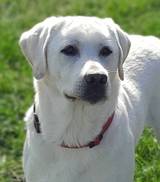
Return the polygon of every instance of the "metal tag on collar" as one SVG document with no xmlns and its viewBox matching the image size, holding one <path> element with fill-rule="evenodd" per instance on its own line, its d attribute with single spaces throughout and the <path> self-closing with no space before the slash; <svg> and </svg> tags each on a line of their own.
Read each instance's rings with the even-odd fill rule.
<svg viewBox="0 0 160 182">
<path fill-rule="evenodd" d="M 34 121 L 34 126 L 37 133 L 41 133 L 40 124 L 39 119 L 36 113 L 35 108 L 35 104 L 34 102 L 33 109 L 34 120 L 33 123 Z"/>
</svg>

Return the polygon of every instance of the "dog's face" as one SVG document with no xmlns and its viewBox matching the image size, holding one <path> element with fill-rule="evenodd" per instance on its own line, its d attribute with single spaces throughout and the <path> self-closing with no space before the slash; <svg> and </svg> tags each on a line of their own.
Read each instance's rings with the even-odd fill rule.
<svg viewBox="0 0 160 182">
<path fill-rule="evenodd" d="M 122 65 L 128 53 L 130 47 L 130 43 L 125 33 L 110 19 L 101 19 L 93 17 L 52 17 L 37 25 L 27 32 L 22 35 L 20 42 L 21 47 L 24 54 L 30 62 L 32 66 L 35 78 L 40 79 L 46 78 L 50 80 L 50 85 L 56 88 L 61 95 L 67 100 L 72 102 L 78 100 L 87 102 L 93 104 L 108 98 L 112 91 L 112 84 L 118 73 L 121 80 L 123 78 L 123 72 Z"/>
</svg>

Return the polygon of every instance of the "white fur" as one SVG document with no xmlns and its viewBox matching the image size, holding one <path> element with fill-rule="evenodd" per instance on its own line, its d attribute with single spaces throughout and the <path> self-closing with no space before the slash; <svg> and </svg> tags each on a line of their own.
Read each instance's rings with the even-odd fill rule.
<svg viewBox="0 0 160 182">
<path fill-rule="evenodd" d="M 93 17 L 51 17 L 36 26 L 21 36 L 20 43 L 23 52 L 32 65 L 34 75 L 36 79 L 34 78 L 36 111 L 40 121 L 42 132 L 41 134 L 36 133 L 33 123 L 33 110 L 32 106 L 26 114 L 27 134 L 24 149 L 24 171 L 27 182 L 113 182 L 132 182 L 134 174 L 134 163 L 135 165 L 134 153 L 135 147 L 146 123 L 155 128 L 156 133 L 160 136 L 160 93 L 160 41 L 154 37 L 148 37 L 128 35 L 124 32 L 110 19 L 101 19 Z M 82 101 L 79 97 L 82 88 L 78 85 L 83 77 L 87 72 L 95 72 L 104 73 L 108 76 L 107 99 L 103 102 L 92 104 Z M 100 132 L 101 128 L 113 111 L 115 111 L 115 115 L 112 124 L 105 134 L 101 144 L 93 148 L 73 149 L 66 149 L 59 146 L 63 142 L 68 145 L 82 145 L 92 140 Z M 64 46 L 69 44 L 76 44 L 80 51 L 80 55 L 72 57 L 65 56 L 60 51 Z M 106 58 L 102 58 L 97 54 L 102 45 L 106 45 L 113 49 L 113 53 Z M 78 97 L 75 101 L 68 100 L 63 93 Z M 124 70 L 124 81 L 120 81 L 123 77 L 122 63 Z M 130 51 L 128 55 L 129 47 Z"/>
</svg>

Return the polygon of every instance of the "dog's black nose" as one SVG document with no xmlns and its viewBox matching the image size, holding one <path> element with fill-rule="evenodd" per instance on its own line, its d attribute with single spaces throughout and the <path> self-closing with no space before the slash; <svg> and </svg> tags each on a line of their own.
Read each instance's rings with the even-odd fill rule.
<svg viewBox="0 0 160 182">
<path fill-rule="evenodd" d="M 96 73 L 94 74 L 89 74 L 85 75 L 85 77 L 84 78 L 87 83 L 87 84 L 92 85 L 103 85 L 107 83 L 107 75 L 106 74 L 102 74 Z"/>
</svg>

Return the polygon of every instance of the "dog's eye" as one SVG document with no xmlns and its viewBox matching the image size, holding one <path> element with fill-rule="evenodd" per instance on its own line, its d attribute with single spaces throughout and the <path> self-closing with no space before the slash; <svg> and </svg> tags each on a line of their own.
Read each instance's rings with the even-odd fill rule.
<svg viewBox="0 0 160 182">
<path fill-rule="evenodd" d="M 112 53 L 112 49 L 111 51 L 110 48 L 106 46 L 102 47 L 102 48 L 99 53 L 99 56 L 103 56 L 104 57 L 108 56 Z"/>
<path fill-rule="evenodd" d="M 61 52 L 62 53 L 68 56 L 74 56 L 78 55 L 79 52 L 77 47 L 70 45 L 66 46 L 63 50 L 62 48 Z"/>
</svg>

